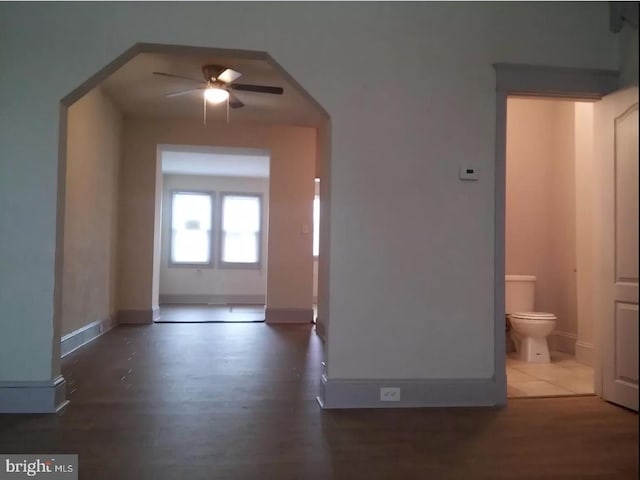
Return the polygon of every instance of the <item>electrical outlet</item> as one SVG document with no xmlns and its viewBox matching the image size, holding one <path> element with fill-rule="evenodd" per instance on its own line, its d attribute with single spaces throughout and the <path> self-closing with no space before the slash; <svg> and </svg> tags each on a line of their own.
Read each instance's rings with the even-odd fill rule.
<svg viewBox="0 0 640 480">
<path fill-rule="evenodd" d="M 380 401 L 388 401 L 395 402 L 400 401 L 401 397 L 401 389 L 398 387 L 381 387 L 380 390 Z"/>
<path fill-rule="evenodd" d="M 479 176 L 478 168 L 474 166 L 468 165 L 461 165 L 459 168 L 459 176 L 460 180 L 467 181 L 474 181 L 478 180 Z"/>
</svg>

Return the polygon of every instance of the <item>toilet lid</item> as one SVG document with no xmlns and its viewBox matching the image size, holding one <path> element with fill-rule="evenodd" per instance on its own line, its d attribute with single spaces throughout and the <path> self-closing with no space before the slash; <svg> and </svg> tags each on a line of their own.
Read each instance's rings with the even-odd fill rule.
<svg viewBox="0 0 640 480">
<path fill-rule="evenodd" d="M 556 316 L 550 313 L 542 312 L 518 312 L 511 314 L 512 319 L 513 318 L 532 320 L 556 320 Z"/>
</svg>

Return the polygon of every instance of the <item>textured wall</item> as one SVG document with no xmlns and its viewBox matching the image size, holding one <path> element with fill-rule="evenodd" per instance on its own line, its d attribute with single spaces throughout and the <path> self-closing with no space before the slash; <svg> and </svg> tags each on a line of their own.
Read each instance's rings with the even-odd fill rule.
<svg viewBox="0 0 640 480">
<path fill-rule="evenodd" d="M 118 171 L 121 151 L 122 116 L 111 101 L 99 88 L 92 91 L 70 108 L 68 114 L 66 201 L 64 243 L 62 336 L 95 321 L 106 319 L 115 313 L 116 307 L 117 214 Z"/>
</svg>

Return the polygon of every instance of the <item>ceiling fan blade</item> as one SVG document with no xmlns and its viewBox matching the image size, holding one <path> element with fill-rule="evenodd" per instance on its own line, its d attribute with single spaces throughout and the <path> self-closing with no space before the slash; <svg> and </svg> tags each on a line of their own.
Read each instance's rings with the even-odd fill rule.
<svg viewBox="0 0 640 480">
<path fill-rule="evenodd" d="M 226 70 L 226 67 L 217 65 L 203 65 L 202 70 L 203 74 L 206 81 L 213 81 L 217 80 L 219 76 Z"/>
<path fill-rule="evenodd" d="M 228 86 L 234 90 L 254 92 L 261 93 L 278 94 L 279 95 L 283 94 L 283 90 L 281 87 L 265 86 L 260 85 L 240 84 L 232 84 Z"/>
<path fill-rule="evenodd" d="M 234 109 L 243 107 L 244 103 L 237 98 L 232 92 L 229 92 L 229 107 Z"/>
<path fill-rule="evenodd" d="M 239 78 L 242 74 L 229 68 L 227 68 L 221 73 L 217 76 L 217 80 L 219 80 L 226 83 L 230 83 L 234 81 Z"/>
<path fill-rule="evenodd" d="M 161 72 L 152 72 L 154 75 L 163 76 L 171 78 L 175 78 L 189 81 L 194 82 L 201 84 L 207 84 L 204 81 L 187 77 Z"/>
<path fill-rule="evenodd" d="M 166 94 L 166 97 L 173 97 L 191 93 L 193 92 L 206 90 L 204 89 L 206 88 L 193 88 L 189 89 L 173 92 Z"/>
</svg>

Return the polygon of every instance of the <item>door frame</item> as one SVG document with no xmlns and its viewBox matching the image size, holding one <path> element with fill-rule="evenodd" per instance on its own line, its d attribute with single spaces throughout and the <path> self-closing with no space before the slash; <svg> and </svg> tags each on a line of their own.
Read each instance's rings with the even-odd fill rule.
<svg viewBox="0 0 640 480">
<path fill-rule="evenodd" d="M 619 88 L 619 71 L 543 66 L 501 63 L 495 63 L 494 67 L 496 76 L 496 128 L 494 178 L 494 345 L 495 354 L 494 363 L 495 378 L 498 389 L 497 394 L 502 396 L 497 403 L 506 406 L 507 398 L 505 332 L 504 320 L 505 316 L 505 228 L 506 172 L 507 112 L 507 96 L 518 96 L 554 98 L 581 101 L 596 101 Z M 596 349 L 593 369 L 597 372 L 601 372 L 601 360 Z M 594 375 L 596 393 L 600 396 L 602 379 Z"/>
</svg>

